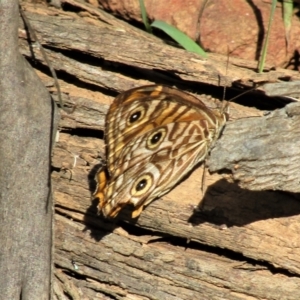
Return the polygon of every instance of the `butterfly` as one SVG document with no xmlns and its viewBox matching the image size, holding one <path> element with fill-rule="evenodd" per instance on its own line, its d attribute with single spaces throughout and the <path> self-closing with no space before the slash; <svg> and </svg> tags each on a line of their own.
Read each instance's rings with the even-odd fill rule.
<svg viewBox="0 0 300 300">
<path fill-rule="evenodd" d="M 167 193 L 193 169 L 205 160 L 214 143 L 218 138 L 228 118 L 228 114 L 224 110 L 213 110 L 205 106 L 203 102 L 191 95 L 177 89 L 161 85 L 150 85 L 131 89 L 120 94 L 115 98 L 108 111 L 105 124 L 106 160 L 106 167 L 99 170 L 96 176 L 98 184 L 94 197 L 99 199 L 99 209 L 105 217 L 116 217 L 124 205 L 131 204 L 135 207 L 131 217 L 135 218 L 139 216 L 145 206 L 157 198 Z"/>
</svg>

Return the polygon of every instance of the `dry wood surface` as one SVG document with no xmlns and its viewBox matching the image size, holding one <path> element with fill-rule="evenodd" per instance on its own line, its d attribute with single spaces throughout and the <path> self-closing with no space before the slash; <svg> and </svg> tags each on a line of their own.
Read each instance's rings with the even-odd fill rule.
<svg viewBox="0 0 300 300">
<path fill-rule="evenodd" d="M 117 93 L 133 87 L 151 83 L 169 84 L 198 94 L 204 91 L 213 94 L 225 85 L 229 87 L 236 84 L 251 88 L 254 83 L 282 82 L 281 79 L 295 81 L 300 79 L 300 74 L 289 70 L 267 68 L 263 74 L 256 74 L 256 62 L 248 62 L 232 58 L 226 72 L 226 58 L 212 54 L 206 59 L 167 44 L 90 5 L 69 0 L 63 2 L 65 10 L 24 3 L 25 12 L 47 53 L 49 59 L 56 70 L 66 106 L 76 108 L 72 114 L 61 111 L 60 131 L 53 154 L 53 192 L 56 205 L 55 242 L 55 272 L 54 291 L 55 299 L 293 299 L 300 299 L 300 202 L 296 199 L 299 188 L 299 109 L 297 102 L 264 116 L 261 110 L 231 103 L 230 119 L 208 162 L 210 169 L 221 173 L 206 176 L 204 195 L 201 191 L 202 168 L 196 169 L 190 177 L 161 199 L 150 204 L 136 221 L 130 218 L 130 208 L 124 209 L 116 220 L 105 220 L 96 214 L 97 201 L 91 199 L 95 186 L 94 175 L 104 153 L 103 131 L 105 115 L 112 100 Z M 57 94 L 45 63 L 35 42 L 28 47 L 26 30 L 20 26 L 20 51 L 33 65 L 56 101 Z M 263 95 L 265 85 L 260 85 L 260 93 L 253 94 L 257 101 L 276 101 Z M 211 108 L 220 105 L 211 97 L 197 95 Z"/>
</svg>

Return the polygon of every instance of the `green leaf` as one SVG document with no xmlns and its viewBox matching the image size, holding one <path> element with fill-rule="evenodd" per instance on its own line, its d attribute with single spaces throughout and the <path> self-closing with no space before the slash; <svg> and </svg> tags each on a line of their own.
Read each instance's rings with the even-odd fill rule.
<svg viewBox="0 0 300 300">
<path fill-rule="evenodd" d="M 154 27 L 159 29 L 163 31 L 173 39 L 185 49 L 188 51 L 192 52 L 197 53 L 203 57 L 207 56 L 206 52 L 197 44 L 190 38 L 182 32 L 177 29 L 174 27 L 162 21 L 156 20 L 151 25 L 151 27 Z"/>
<path fill-rule="evenodd" d="M 145 28 L 148 33 L 152 33 L 152 29 L 150 25 L 149 24 L 147 16 L 146 8 L 145 7 L 144 2 L 143 0 L 139 0 L 141 12 L 142 18 Z"/>
</svg>

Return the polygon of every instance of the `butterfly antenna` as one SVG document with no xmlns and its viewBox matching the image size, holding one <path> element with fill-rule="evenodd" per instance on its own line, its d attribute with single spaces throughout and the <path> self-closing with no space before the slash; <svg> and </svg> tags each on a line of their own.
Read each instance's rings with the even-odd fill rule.
<svg viewBox="0 0 300 300">
<path fill-rule="evenodd" d="M 262 82 L 261 84 L 257 84 L 252 88 L 243 92 L 240 94 L 234 97 L 229 100 L 225 100 L 226 90 L 227 87 L 226 84 L 225 84 L 223 92 L 223 97 L 222 102 L 224 101 L 225 103 L 222 108 L 221 113 L 227 112 L 227 114 L 229 109 L 228 109 L 230 102 L 244 95 L 245 94 L 257 89 L 260 86 L 264 84 Z M 227 55 L 226 72 L 226 77 L 227 79 L 227 75 L 229 66 L 229 47 L 227 50 Z"/>
<path fill-rule="evenodd" d="M 229 48 L 227 45 L 227 56 L 226 67 L 225 80 L 226 78 L 225 83 L 225 85 L 223 91 L 222 103 L 226 103 L 222 105 L 222 107 L 221 112 L 223 113 L 224 112 L 228 112 L 229 102 L 230 101 L 225 101 L 226 92 L 227 84 L 227 76 L 229 65 Z"/>
<path fill-rule="evenodd" d="M 227 79 L 229 64 L 229 48 L 227 45 L 227 55 L 226 68 L 225 79 L 226 77 L 226 82 L 227 84 Z M 223 91 L 223 99 L 221 100 L 225 100 L 226 90 L 227 86 L 226 83 Z"/>
</svg>

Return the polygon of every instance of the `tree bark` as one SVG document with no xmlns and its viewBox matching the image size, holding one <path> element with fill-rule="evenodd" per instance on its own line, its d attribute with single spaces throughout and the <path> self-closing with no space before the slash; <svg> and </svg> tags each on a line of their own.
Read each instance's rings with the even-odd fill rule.
<svg viewBox="0 0 300 300">
<path fill-rule="evenodd" d="M 281 191 L 294 192 L 288 186 L 288 181 L 275 176 L 288 164 L 279 156 L 296 135 L 298 118 L 293 104 L 280 111 L 264 117 L 259 109 L 251 109 L 232 103 L 230 116 L 231 120 L 212 153 L 209 163 L 211 169 L 229 169 L 221 174 L 207 175 L 205 194 L 201 193 L 202 168 L 196 169 L 193 174 L 167 195 L 149 205 L 137 220 L 130 219 L 130 207 L 123 210 L 115 221 L 105 220 L 96 214 L 97 201 L 91 199 L 95 186 L 94 175 L 104 151 L 103 131 L 105 115 L 110 103 L 117 92 L 152 82 L 167 84 L 198 93 L 202 90 L 215 94 L 220 84 L 230 86 L 238 83 L 250 87 L 255 82 L 266 82 L 282 78 L 299 79 L 298 72 L 278 69 L 262 74 L 254 73 L 256 63 L 233 59 L 226 74 L 226 59 L 212 54 L 207 60 L 173 47 L 89 5 L 68 0 L 62 2 L 72 10 L 80 10 L 81 17 L 74 13 L 41 6 L 26 6 L 26 12 L 47 51 L 48 56 L 58 73 L 65 103 L 76 110 L 72 114 L 62 113 L 59 140 L 54 150 L 52 162 L 52 175 L 56 208 L 55 252 L 56 280 L 54 286 L 55 299 L 127 299 L 299 299 L 300 249 L 299 227 L 300 221 L 300 203 L 295 198 L 296 194 Z M 256 179 L 275 177 L 276 188 L 282 191 L 265 190 L 267 186 L 258 181 L 254 191 L 239 186 L 232 179 L 237 179 L 244 185 L 250 175 Z M 38 49 L 34 48 L 35 66 L 50 91 L 56 96 Z M 24 31 L 19 30 L 22 53 L 30 59 L 30 53 L 26 47 Z M 259 102 L 274 100 L 263 96 L 264 88 L 263 84 L 255 95 Z M 204 95 L 197 96 L 211 107 L 218 106 L 214 100 Z M 280 152 L 270 148 L 276 138 L 283 146 Z M 238 147 L 243 148 L 244 142 L 248 151 L 241 152 Z M 248 143 L 256 149 L 254 157 Z M 271 167 L 271 162 L 278 163 L 277 169 Z M 243 153 L 237 163 L 234 156 Z M 292 180 L 296 180 L 297 173 L 294 169 Z M 269 172 L 264 176 L 260 166 Z M 281 138 L 288 129 L 286 139 Z M 297 157 L 296 146 L 293 153 Z M 272 160 L 268 161 L 267 152 Z M 258 122 L 264 122 L 264 128 Z"/>
<path fill-rule="evenodd" d="M 51 150 L 52 144 L 52 132 L 54 124 L 54 104 L 48 92 L 31 67 L 19 53 L 18 44 L 18 20 L 19 12 L 18 1 L 5 0 L 0 3 L 0 24 L 1 28 L 0 59 L 0 180 L 0 238 L 1 242 L 0 259 L 0 299 L 50 299 L 51 266 L 52 228 L 52 205 L 50 177 Z"/>
<path fill-rule="evenodd" d="M 233 174 L 233 178 L 243 188 L 250 190 L 278 190 L 295 193 L 295 194 L 300 192 L 299 180 L 300 176 L 300 130 L 300 107 L 299 103 L 292 103 L 281 109 L 273 112 L 263 117 L 237 121 L 227 125 L 224 131 L 224 138 L 220 139 L 218 144 L 212 152 L 210 163 L 210 170 L 214 172 L 224 169 L 230 170 Z"/>
</svg>

